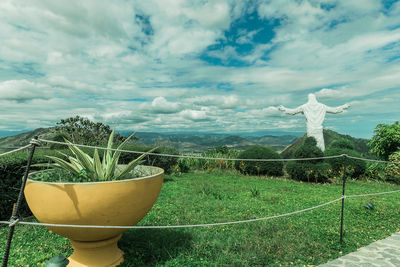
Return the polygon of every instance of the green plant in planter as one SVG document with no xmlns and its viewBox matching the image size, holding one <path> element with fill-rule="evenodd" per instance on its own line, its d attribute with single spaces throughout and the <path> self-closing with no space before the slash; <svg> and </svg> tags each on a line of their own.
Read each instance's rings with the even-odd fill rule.
<svg viewBox="0 0 400 267">
<path fill-rule="evenodd" d="M 70 156 L 60 152 L 63 156 L 69 160 L 69 161 L 63 159 L 59 157 L 51 156 L 46 156 L 54 162 L 53 164 L 38 164 L 34 166 L 48 166 L 70 172 L 72 175 L 83 178 L 88 181 L 100 181 L 121 180 L 130 177 L 129 174 L 141 161 L 147 154 L 155 150 L 157 148 L 154 148 L 128 163 L 125 167 L 121 168 L 118 167 L 118 163 L 121 152 L 108 150 L 104 152 L 102 160 L 101 160 L 97 149 L 95 149 L 93 157 L 87 154 L 69 141 L 65 139 L 71 152 L 74 156 Z M 108 141 L 107 148 L 113 148 L 114 129 L 110 135 Z M 116 148 L 120 149 L 132 138 L 133 133 Z"/>
</svg>

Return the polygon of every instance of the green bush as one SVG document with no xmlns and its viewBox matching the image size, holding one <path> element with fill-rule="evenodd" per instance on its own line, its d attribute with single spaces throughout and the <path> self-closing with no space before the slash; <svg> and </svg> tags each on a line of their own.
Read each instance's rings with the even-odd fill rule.
<svg viewBox="0 0 400 267">
<path fill-rule="evenodd" d="M 190 171 L 190 167 L 191 167 L 189 162 L 186 158 L 184 159 L 178 159 L 178 163 L 179 171 L 182 173 L 188 173 Z"/>
<path fill-rule="evenodd" d="M 350 141 L 346 139 L 340 139 L 332 142 L 329 146 L 330 147 L 340 148 L 354 150 L 354 146 L 351 141 Z"/>
<path fill-rule="evenodd" d="M 302 145 L 300 146 L 294 151 L 293 156 L 295 158 L 315 158 L 321 157 L 325 156 L 321 149 L 317 147 L 317 143 L 314 137 L 306 137 Z M 318 160 L 313 160 L 307 162 L 314 163 L 318 163 L 323 161 L 323 159 L 316 159 Z"/>
<path fill-rule="evenodd" d="M 178 157 L 170 157 L 151 155 L 149 155 L 144 158 L 144 165 L 156 166 L 164 169 L 165 173 L 170 173 L 172 167 L 176 166 L 178 163 Z M 137 144 L 128 144 L 122 149 L 132 151 L 145 152 L 150 151 L 151 147 L 143 145 Z M 179 155 L 178 150 L 172 147 L 160 147 L 151 153 Z M 139 154 L 123 152 L 120 157 L 120 162 L 123 164 L 127 164 L 132 160 L 138 157 Z"/>
<path fill-rule="evenodd" d="M 330 164 L 323 162 L 313 163 L 309 161 L 300 162 L 296 161 L 291 161 L 286 164 L 286 172 L 290 175 L 291 179 L 300 181 L 322 183 L 328 182 L 331 176 Z"/>
<path fill-rule="evenodd" d="M 364 174 L 366 170 L 366 163 L 365 161 L 348 158 L 340 157 L 338 158 L 334 158 L 325 160 L 331 165 L 333 172 L 340 175 L 343 171 L 344 165 L 344 161 L 346 161 L 346 172 L 348 176 L 353 178 L 357 178 Z M 325 154 L 326 156 L 330 156 L 346 154 L 350 156 L 357 157 L 362 157 L 358 152 L 346 148 L 332 147 L 331 146 L 326 149 Z"/>
<path fill-rule="evenodd" d="M 146 152 L 150 150 L 152 148 L 151 147 L 139 144 L 133 143 L 127 143 L 123 148 L 123 150 L 132 151 L 142 152 Z M 120 164 L 127 164 L 141 155 L 140 153 L 136 153 L 122 152 L 119 159 Z M 148 164 L 146 159 L 144 164 Z M 100 153 L 101 155 L 103 154 L 101 153 Z"/>
<path fill-rule="evenodd" d="M 330 169 L 330 165 L 323 162 L 323 159 L 316 159 L 318 160 L 296 161 L 291 161 L 286 164 L 286 171 L 291 179 L 295 180 L 311 182 L 328 182 L 330 175 L 329 171 Z M 311 137 L 307 137 L 302 144 L 295 150 L 293 154 L 294 158 L 298 159 L 305 158 L 312 158 L 323 157 L 324 155 L 321 149 L 316 146 L 317 144 L 315 138 Z"/>
<path fill-rule="evenodd" d="M 237 150 L 228 148 L 224 149 L 224 147 L 220 147 L 220 149 L 216 149 L 210 150 L 202 155 L 202 156 L 210 158 L 220 158 L 218 159 L 200 159 L 199 162 L 203 170 L 207 170 L 209 171 L 217 169 L 223 170 L 226 169 L 235 169 L 235 161 L 227 160 L 222 160 L 222 158 L 225 158 L 234 159 L 238 158 L 239 153 Z"/>
<path fill-rule="evenodd" d="M 374 180 L 382 181 L 386 181 L 388 178 L 386 174 L 386 163 L 370 162 L 367 165 L 367 167 L 364 176 L 369 179 Z"/>
<path fill-rule="evenodd" d="M 385 168 L 385 173 L 387 176 L 387 181 L 398 183 L 400 183 L 400 164 L 390 163 L 391 164 L 387 164 Z M 389 161 L 396 162 L 400 162 L 400 151 L 399 151 L 392 153 L 389 157 Z"/>
<path fill-rule="evenodd" d="M 246 174 L 255 175 L 260 175 L 283 176 L 283 162 L 279 161 L 275 162 L 271 161 L 271 162 L 242 161 L 241 161 L 235 161 L 235 168 L 241 172 Z M 253 146 L 238 154 L 238 158 L 243 159 L 281 159 L 280 155 L 272 149 L 261 146 Z"/>
<path fill-rule="evenodd" d="M 63 142 L 65 142 L 65 139 L 68 139 L 68 137 L 65 133 L 57 132 L 53 138 L 52 137 L 52 141 Z M 57 149 L 68 149 L 68 146 L 66 145 L 60 144 L 56 144 L 52 143 L 49 145 L 50 149 L 56 150 Z"/>
<path fill-rule="evenodd" d="M 1 178 L 0 187 L 0 219 L 9 219 L 11 215 L 13 205 L 17 200 L 22 180 L 29 155 L 29 151 L 21 151 L 0 158 L 0 180 Z M 48 150 L 36 149 L 32 162 L 34 164 L 52 162 L 44 155 L 59 155 L 55 150 Z M 20 216 L 27 216 L 31 214 L 29 209 L 24 200 L 19 212 Z M 36 167 L 32 167 L 31 171 L 38 170 Z M 67 154 L 70 152 L 64 150 L 62 152 Z"/>
<path fill-rule="evenodd" d="M 164 169 L 165 173 L 169 174 L 171 171 L 172 167 L 176 166 L 178 162 L 178 157 L 159 156 L 153 155 L 149 155 L 151 156 L 146 157 L 147 161 L 148 164 L 152 166 L 156 166 Z M 179 154 L 178 150 L 172 147 L 159 147 L 153 152 L 159 154 L 179 155 Z"/>
</svg>

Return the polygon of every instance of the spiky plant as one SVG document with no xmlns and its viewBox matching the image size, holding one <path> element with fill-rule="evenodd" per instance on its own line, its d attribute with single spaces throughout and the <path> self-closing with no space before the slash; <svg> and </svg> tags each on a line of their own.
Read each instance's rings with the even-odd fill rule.
<svg viewBox="0 0 400 267">
<path fill-rule="evenodd" d="M 92 181 L 99 181 L 120 180 L 129 177 L 129 173 L 135 168 L 146 155 L 148 153 L 150 153 L 157 148 L 154 148 L 133 160 L 126 166 L 120 170 L 118 167 L 118 163 L 121 152 L 108 150 L 104 151 L 103 159 L 101 161 L 97 148 L 95 149 L 93 157 L 87 154 L 67 140 L 64 140 L 68 143 L 68 147 L 74 156 L 70 156 L 60 152 L 59 153 L 66 157 L 69 161 L 63 159 L 59 157 L 51 156 L 46 156 L 54 162 L 49 166 L 59 169 L 65 170 L 70 172 L 74 175 L 82 177 Z M 107 148 L 113 148 L 114 129 L 110 135 L 108 141 Z M 133 136 L 132 134 L 118 146 L 117 150 L 121 149 Z M 40 166 L 44 166 L 46 164 L 40 164 Z"/>
</svg>

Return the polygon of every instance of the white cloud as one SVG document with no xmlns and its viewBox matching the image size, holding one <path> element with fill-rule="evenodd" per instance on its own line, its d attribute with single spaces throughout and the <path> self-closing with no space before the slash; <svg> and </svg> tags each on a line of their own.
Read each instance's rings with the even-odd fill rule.
<svg viewBox="0 0 400 267">
<path fill-rule="evenodd" d="M 245 103 L 240 103 L 239 99 L 237 95 L 230 95 L 226 96 L 222 95 L 210 95 L 206 96 L 203 96 L 185 99 L 190 103 L 192 103 L 201 106 L 213 106 L 222 109 L 233 109 L 238 108 L 244 104 Z"/>
<path fill-rule="evenodd" d="M 182 111 L 181 110 L 180 115 L 184 118 L 193 121 L 201 121 L 207 120 L 211 119 L 209 118 L 204 110 L 191 110 L 187 109 Z"/>
<path fill-rule="evenodd" d="M 11 80 L 0 82 L 0 99 L 22 101 L 26 101 L 36 99 L 49 99 L 53 97 L 51 90 L 43 84 L 39 84 L 31 82 L 24 79 L 22 80 Z"/>
<path fill-rule="evenodd" d="M 160 96 L 155 98 L 154 99 L 151 103 L 145 103 L 141 104 L 141 109 L 145 111 L 149 111 L 153 113 L 160 114 L 171 114 L 179 112 L 181 109 L 181 107 L 179 103 L 167 101 L 164 97 Z"/>
<path fill-rule="evenodd" d="M 337 90 L 330 89 L 326 88 L 324 88 L 317 92 L 316 91 L 316 96 L 319 97 L 333 98 L 337 98 L 342 96 L 347 97 L 342 94 L 344 93 L 342 93 Z"/>
</svg>

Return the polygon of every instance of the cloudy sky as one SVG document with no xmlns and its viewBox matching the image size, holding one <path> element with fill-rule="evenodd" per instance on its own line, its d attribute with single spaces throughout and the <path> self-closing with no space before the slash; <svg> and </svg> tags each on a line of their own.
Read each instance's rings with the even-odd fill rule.
<svg viewBox="0 0 400 267">
<path fill-rule="evenodd" d="M 158 131 L 244 132 L 262 130 L 305 131 L 305 118 L 301 115 L 293 116 L 285 115 L 277 110 L 276 106 L 296 107 L 306 102 L 308 93 L 315 93 L 319 101 L 333 107 L 349 102 L 352 106 L 345 114 L 327 115 L 324 127 L 358 137 L 370 137 L 377 123 L 392 123 L 400 118 L 400 1 L 378 0 L 273 0 L 269 1 L 217 0 L 184 1 L 180 0 L 153 0 L 139 1 L 116 0 L 108 1 L 0 0 L 0 130 L 24 130 L 52 126 L 61 119 L 77 115 L 116 126 L 119 130 Z"/>
</svg>

